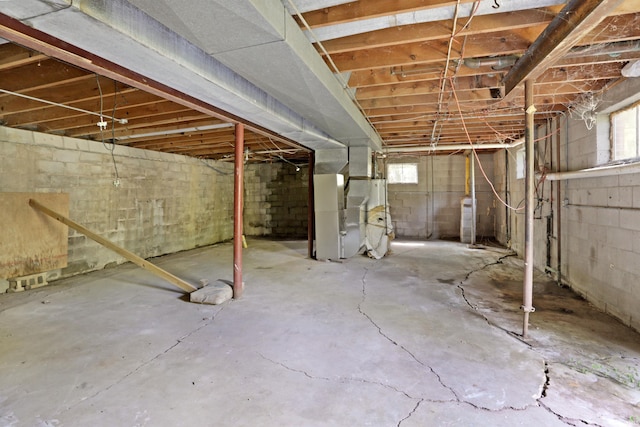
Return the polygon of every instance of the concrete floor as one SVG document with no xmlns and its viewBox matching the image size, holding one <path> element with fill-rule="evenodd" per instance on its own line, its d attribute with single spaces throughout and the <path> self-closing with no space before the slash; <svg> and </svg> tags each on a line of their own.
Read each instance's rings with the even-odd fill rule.
<svg viewBox="0 0 640 427">
<path fill-rule="evenodd" d="M 218 306 L 190 304 L 177 288 L 130 264 L 61 281 L 35 291 L 0 296 L 0 426 L 491 426 L 640 425 L 640 336 L 541 276 L 537 275 L 529 341 L 520 340 L 522 261 L 500 248 L 475 250 L 454 242 L 393 242 L 393 254 L 377 262 L 360 255 L 341 263 L 306 260 L 306 242 L 251 240 L 245 252 L 245 296 Z M 155 259 L 156 264 L 191 282 L 231 278 L 231 244 L 222 244 Z"/>
</svg>

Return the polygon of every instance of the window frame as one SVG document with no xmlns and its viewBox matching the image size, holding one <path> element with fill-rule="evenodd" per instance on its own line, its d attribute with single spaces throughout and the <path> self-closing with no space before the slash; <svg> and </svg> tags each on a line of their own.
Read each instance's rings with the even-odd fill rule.
<svg viewBox="0 0 640 427">
<path fill-rule="evenodd" d="M 414 162 L 400 162 L 396 163 L 387 163 L 387 180 L 388 184 L 399 185 L 415 185 L 419 184 L 419 168 L 418 163 Z M 415 168 L 415 181 L 408 181 L 404 180 L 396 181 L 392 181 L 391 177 L 390 168 L 393 167 L 397 168 L 398 166 L 402 167 L 407 166 L 411 166 L 409 167 Z M 402 177 L 400 178 L 405 178 L 404 173 L 401 172 Z"/>
<path fill-rule="evenodd" d="M 610 153 L 610 163 L 622 163 L 640 160 L 640 101 L 638 101 L 609 113 L 609 131 Z M 616 123 L 615 119 L 618 115 L 626 113 L 635 109 L 635 156 L 618 157 L 616 154 L 620 149 L 620 145 L 625 143 L 622 141 L 617 141 Z"/>
</svg>

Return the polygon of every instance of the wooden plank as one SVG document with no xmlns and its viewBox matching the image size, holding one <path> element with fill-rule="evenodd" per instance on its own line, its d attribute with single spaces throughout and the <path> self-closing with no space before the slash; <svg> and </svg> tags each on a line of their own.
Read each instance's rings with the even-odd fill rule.
<svg viewBox="0 0 640 427">
<path fill-rule="evenodd" d="M 48 59 L 45 55 L 26 49 L 18 45 L 9 43 L 0 44 L 0 70 L 15 68 L 42 61 Z"/>
<path fill-rule="evenodd" d="M 356 1 L 305 13 L 303 14 L 303 18 L 312 28 L 356 21 L 358 20 L 409 12 L 444 6 L 455 6 L 456 1 L 450 0 L 375 0 L 373 1 Z M 461 3 L 470 3 L 476 0 L 462 0 Z"/>
<path fill-rule="evenodd" d="M 440 82 L 435 80 L 427 81 L 420 81 L 394 84 L 383 86 L 376 86 L 358 89 L 355 96 L 359 100 L 400 96 L 418 95 L 423 94 L 427 95 L 437 93 L 440 89 Z M 496 73 L 493 77 L 484 75 L 469 77 L 461 77 L 456 79 L 456 90 L 459 92 L 463 91 L 487 88 L 496 88 L 500 87 L 500 76 Z M 450 84 L 447 80 L 446 90 L 450 90 Z"/>
<path fill-rule="evenodd" d="M 378 48 L 403 44 L 436 40 L 448 40 L 451 36 L 453 25 L 453 19 L 394 27 L 323 41 L 322 45 L 330 55 L 354 50 Z M 473 25 L 456 34 L 459 37 L 504 31 L 511 31 L 518 28 L 534 27 L 538 35 L 553 18 L 553 14 L 544 9 L 532 9 L 528 10 L 481 16 L 476 16 L 473 20 Z M 457 20 L 457 28 L 462 28 L 470 18 L 466 17 Z"/>
<path fill-rule="evenodd" d="M 67 267 L 68 239 L 68 230 L 64 225 L 42 220 L 40 215 L 29 208 L 28 203 L 30 198 L 37 196 L 42 200 L 62 212 L 68 212 L 69 206 L 69 195 L 65 193 L 15 193 L 5 192 L 0 194 L 0 220 L 2 224 L 2 231 L 0 235 L 0 278 L 6 279 L 40 273 Z"/>
<path fill-rule="evenodd" d="M 448 40 L 439 40 L 435 41 L 410 43 L 391 47 L 365 49 L 332 55 L 332 60 L 341 72 L 385 68 L 422 64 L 441 63 L 447 59 Z M 493 56 L 498 52 L 502 55 L 521 54 L 525 52 L 531 43 L 510 32 L 496 32 L 498 33 L 481 34 L 467 40 L 464 50 L 464 58 Z M 459 59 L 461 44 L 455 43 L 451 59 Z"/>
<path fill-rule="evenodd" d="M 49 58 L 36 64 L 29 64 L 21 67 L 5 69 L 0 72 L 0 79 L 3 89 L 18 92 L 25 90 L 50 87 L 59 85 L 63 81 L 73 80 L 86 78 L 87 72 L 78 68 L 57 62 Z"/>
<path fill-rule="evenodd" d="M 93 232 L 81 225 L 71 220 L 65 216 L 50 209 L 33 199 L 29 199 L 29 205 L 35 209 L 51 217 L 90 238 L 100 244 L 117 253 L 133 263 L 151 272 L 173 284 L 187 292 L 196 291 L 196 287 L 142 258 L 123 248 L 118 246 L 105 238 Z"/>
</svg>

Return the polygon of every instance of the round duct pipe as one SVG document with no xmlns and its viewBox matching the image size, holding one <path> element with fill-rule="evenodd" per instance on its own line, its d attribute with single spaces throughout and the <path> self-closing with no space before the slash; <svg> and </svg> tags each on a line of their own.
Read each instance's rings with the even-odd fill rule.
<svg viewBox="0 0 640 427">
<path fill-rule="evenodd" d="M 420 152 L 449 151 L 468 150 L 473 149 L 477 150 L 496 149 L 507 149 L 516 147 L 524 143 L 524 138 L 520 138 L 510 143 L 501 143 L 469 144 L 458 144 L 427 146 L 396 146 L 386 147 L 382 152 L 389 153 L 399 153 Z"/>
<path fill-rule="evenodd" d="M 497 57 L 471 58 L 467 58 L 463 60 L 463 64 L 468 67 L 475 69 L 479 68 L 483 66 L 490 66 L 494 70 L 498 70 L 513 66 L 518 59 L 518 57 L 514 55 L 509 56 Z"/>
</svg>

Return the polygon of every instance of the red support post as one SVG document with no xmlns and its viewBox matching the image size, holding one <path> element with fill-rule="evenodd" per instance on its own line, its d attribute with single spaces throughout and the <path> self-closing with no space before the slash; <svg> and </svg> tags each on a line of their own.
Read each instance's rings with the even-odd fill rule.
<svg viewBox="0 0 640 427">
<path fill-rule="evenodd" d="M 234 250 L 233 263 L 233 298 L 237 299 L 241 297 L 243 292 L 244 286 L 242 279 L 242 253 L 243 245 L 242 241 L 243 233 L 243 185 L 244 163 L 244 125 L 238 122 L 235 126 L 235 157 L 234 161 L 235 165 L 234 186 L 234 233 L 233 246 Z"/>
</svg>

